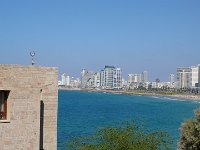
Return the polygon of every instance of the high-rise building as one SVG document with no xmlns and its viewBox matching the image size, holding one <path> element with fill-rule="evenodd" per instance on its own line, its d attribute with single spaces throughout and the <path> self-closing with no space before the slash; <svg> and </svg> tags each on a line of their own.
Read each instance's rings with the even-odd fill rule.
<svg viewBox="0 0 200 150">
<path fill-rule="evenodd" d="M 79 78 L 76 78 L 76 79 L 72 77 L 71 81 L 70 82 L 70 87 L 73 88 L 80 88 L 80 85 L 81 83 Z"/>
<path fill-rule="evenodd" d="M 100 75 L 100 87 L 104 87 L 105 85 L 105 71 L 103 70 L 101 70 Z"/>
<path fill-rule="evenodd" d="M 86 75 L 88 71 L 84 68 L 83 68 L 81 72 L 81 78 L 80 76 L 81 81 L 81 85 L 82 85 L 82 81 L 84 76 L 85 76 L 85 73 Z"/>
<path fill-rule="evenodd" d="M 199 67 L 200 65 L 196 65 L 198 66 L 192 66 L 191 69 L 191 73 L 190 84 L 191 88 L 193 88 L 198 87 L 199 80 L 198 82 L 199 76 Z"/>
<path fill-rule="evenodd" d="M 81 76 L 81 88 L 91 88 L 92 86 L 93 79 L 93 75 L 96 73 L 92 71 L 87 71 L 86 69 L 82 69 Z"/>
<path fill-rule="evenodd" d="M 127 80 L 128 84 L 129 85 L 134 81 L 133 74 L 128 74 L 128 82 Z"/>
<path fill-rule="evenodd" d="M 181 68 L 177 68 L 177 88 L 190 88 L 190 87 L 191 83 L 190 85 L 191 79 L 191 68 L 189 67 L 179 67 Z"/>
<path fill-rule="evenodd" d="M 174 74 L 170 74 L 169 77 L 169 81 L 171 85 L 176 81 L 174 81 L 175 77 Z"/>
<path fill-rule="evenodd" d="M 142 81 L 142 75 L 140 74 L 128 74 L 128 84 L 137 83 L 143 82 Z"/>
<path fill-rule="evenodd" d="M 70 76 L 65 73 L 61 75 L 61 84 L 65 86 L 69 86 L 70 84 Z"/>
<path fill-rule="evenodd" d="M 85 75 L 88 71 L 84 68 L 83 68 L 81 72 L 81 77 Z"/>
<path fill-rule="evenodd" d="M 143 71 L 141 75 L 141 82 L 144 83 L 148 82 L 148 72 L 147 71 Z"/>
<path fill-rule="evenodd" d="M 94 74 L 93 77 L 93 87 L 96 88 L 100 87 L 100 73 L 98 72 Z"/>
<path fill-rule="evenodd" d="M 175 75 L 174 74 L 170 74 L 169 77 L 169 87 L 171 88 L 175 88 Z"/>
<path fill-rule="evenodd" d="M 200 64 L 198 67 L 198 87 L 200 87 Z"/>
<path fill-rule="evenodd" d="M 121 88 L 122 86 L 122 72 L 120 68 L 116 68 L 113 66 L 105 66 L 105 68 L 101 71 L 100 76 L 101 82 L 100 84 L 102 88 Z"/>
<path fill-rule="evenodd" d="M 121 68 L 115 68 L 113 78 L 113 88 L 119 89 L 122 88 L 122 72 Z"/>
<path fill-rule="evenodd" d="M 105 66 L 104 70 L 101 71 L 101 86 L 105 88 L 113 88 L 113 80 L 115 67 L 113 66 Z"/>
<path fill-rule="evenodd" d="M 61 84 L 64 85 L 66 84 L 66 74 L 65 73 L 61 75 Z"/>
</svg>

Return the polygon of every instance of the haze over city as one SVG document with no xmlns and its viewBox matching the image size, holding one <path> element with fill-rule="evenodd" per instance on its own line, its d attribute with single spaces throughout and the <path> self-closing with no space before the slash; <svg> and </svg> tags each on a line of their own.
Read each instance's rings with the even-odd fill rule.
<svg viewBox="0 0 200 150">
<path fill-rule="evenodd" d="M 200 63 L 199 59 L 200 51 L 200 27 L 200 8 L 199 10 L 200 1 L 196 0 L 192 1 L 182 0 L 172 1 L 174 0 L 162 1 L 158 0 L 150 1 L 126 1 L 112 0 L 94 1 L 90 0 L 84 1 L 75 1 L 0 1 L 0 13 L 1 25 L 0 23 L 1 58 L 0 62 L 3 64 L 31 64 L 30 51 L 35 50 L 36 54 L 36 65 L 47 66 L 58 66 L 60 74 L 66 72 L 70 75 L 79 77 L 82 68 L 86 68 L 90 70 L 100 71 L 106 65 L 112 65 L 122 68 L 124 78 L 129 73 L 140 73 L 144 70 L 148 70 L 150 80 L 154 80 L 158 77 L 162 80 L 168 80 L 168 75 L 176 72 L 176 67 L 196 65 Z"/>
</svg>

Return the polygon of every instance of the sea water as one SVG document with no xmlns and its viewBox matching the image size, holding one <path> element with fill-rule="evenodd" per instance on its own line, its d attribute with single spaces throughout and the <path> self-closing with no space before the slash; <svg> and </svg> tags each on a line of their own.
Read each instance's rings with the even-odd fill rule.
<svg viewBox="0 0 200 150">
<path fill-rule="evenodd" d="M 194 110 L 200 106 L 199 101 L 192 101 L 180 99 L 176 99 L 165 97 L 157 97 L 137 96 L 120 94 L 104 93 L 92 92 L 70 91 L 59 91 L 58 108 L 58 150 L 63 150 L 67 141 L 76 136 L 89 135 L 93 133 L 99 129 L 103 127 L 110 126 L 115 126 L 116 124 L 120 124 L 126 121 L 142 122 L 148 130 L 152 131 L 155 130 L 162 130 L 168 132 L 173 138 L 175 143 L 179 140 L 179 130 L 181 123 L 187 119 L 194 117 Z M 176 149 L 176 143 L 175 146 Z"/>
</svg>

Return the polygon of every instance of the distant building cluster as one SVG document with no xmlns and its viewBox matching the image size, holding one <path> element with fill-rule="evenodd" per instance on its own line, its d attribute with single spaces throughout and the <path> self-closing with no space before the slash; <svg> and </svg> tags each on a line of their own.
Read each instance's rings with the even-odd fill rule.
<svg viewBox="0 0 200 150">
<path fill-rule="evenodd" d="M 181 67 L 177 68 L 176 72 L 176 76 L 173 74 L 169 74 L 169 79 L 165 82 L 161 82 L 159 78 L 156 78 L 155 81 L 151 81 L 151 83 L 148 79 L 148 71 L 146 71 L 146 70 L 141 73 L 134 73 L 128 74 L 127 80 L 125 80 L 122 76 L 122 69 L 114 66 L 105 66 L 102 70 L 98 72 L 94 71 L 90 71 L 86 69 L 82 69 L 81 73 L 80 74 L 80 78 L 77 78 L 71 77 L 65 73 L 61 75 L 61 81 L 58 82 L 59 87 L 69 88 L 94 89 L 148 89 L 152 89 L 156 88 L 165 89 L 178 89 L 189 88 L 191 89 L 200 87 L 200 65 L 195 65 L 197 66 L 185 67 Z"/>
<path fill-rule="evenodd" d="M 128 88 L 130 89 L 143 88 L 147 88 L 148 86 L 148 73 L 147 71 L 143 71 L 141 74 L 128 74 Z"/>
<path fill-rule="evenodd" d="M 78 78 L 75 79 L 74 77 L 71 77 L 65 73 L 61 75 L 61 81 L 58 81 L 58 85 L 59 87 L 70 88 L 79 88 L 80 86 L 80 79 Z"/>
<path fill-rule="evenodd" d="M 86 70 L 88 69 L 82 69 L 80 77 L 80 79 L 78 78 L 75 80 L 65 73 L 61 75 L 61 82 L 60 80 L 58 84 L 60 87 L 71 88 L 80 88 L 84 89 L 91 88 L 112 89 L 122 89 L 123 85 L 122 72 L 121 68 L 117 68 L 113 66 L 104 66 L 106 67 L 99 72 L 91 71 Z"/>
</svg>

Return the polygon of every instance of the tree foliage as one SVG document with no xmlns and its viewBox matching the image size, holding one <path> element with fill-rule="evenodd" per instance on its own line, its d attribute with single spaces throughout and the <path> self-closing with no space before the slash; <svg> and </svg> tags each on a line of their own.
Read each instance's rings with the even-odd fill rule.
<svg viewBox="0 0 200 150">
<path fill-rule="evenodd" d="M 180 130 L 181 134 L 180 139 L 178 144 L 178 148 L 181 150 L 200 150 L 200 109 L 199 109 L 195 111 L 195 119 L 190 119 L 186 121 L 183 123 L 182 124 Z"/>
<path fill-rule="evenodd" d="M 172 140 L 171 138 L 166 132 L 158 131 L 147 133 L 133 123 L 129 123 L 125 124 L 121 124 L 123 125 L 120 127 L 107 127 L 100 130 L 95 134 L 93 136 L 81 137 L 73 139 L 68 143 L 66 149 L 69 150 L 161 150 L 159 149 L 167 150 L 171 148 L 172 144 Z"/>
</svg>

